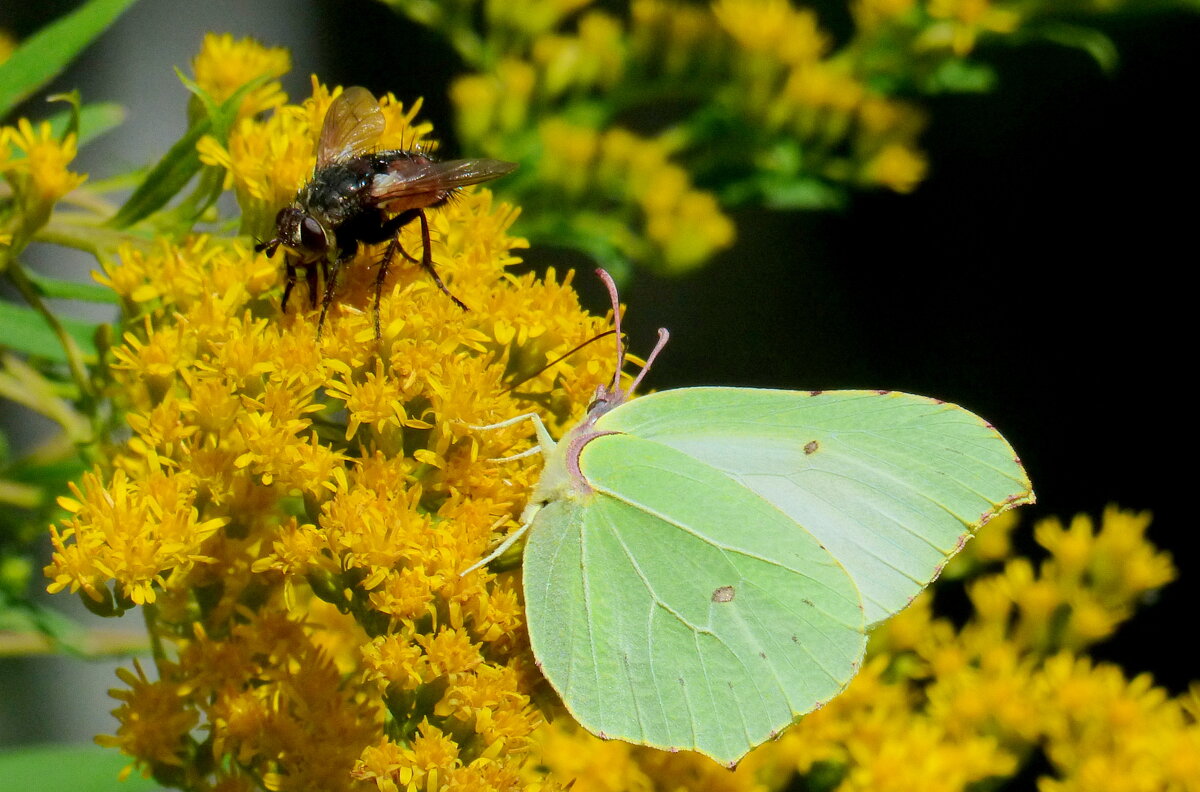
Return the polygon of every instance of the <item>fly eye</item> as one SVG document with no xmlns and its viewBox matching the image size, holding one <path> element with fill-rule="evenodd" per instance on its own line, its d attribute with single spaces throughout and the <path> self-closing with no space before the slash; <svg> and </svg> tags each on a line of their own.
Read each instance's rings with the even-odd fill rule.
<svg viewBox="0 0 1200 792">
<path fill-rule="evenodd" d="M 324 229 L 318 221 L 311 217 L 306 216 L 302 222 L 300 232 L 301 243 L 304 249 L 321 252 L 325 250 L 327 246 L 326 234 Z"/>
</svg>

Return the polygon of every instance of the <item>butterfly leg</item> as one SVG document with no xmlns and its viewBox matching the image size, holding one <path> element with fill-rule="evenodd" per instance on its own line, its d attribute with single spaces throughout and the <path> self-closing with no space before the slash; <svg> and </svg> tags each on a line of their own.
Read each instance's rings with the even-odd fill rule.
<svg viewBox="0 0 1200 792">
<path fill-rule="evenodd" d="M 498 458 L 492 461 L 502 462 L 515 460 L 538 453 L 548 454 L 554 449 L 556 445 L 541 419 L 536 413 L 525 413 L 497 423 L 488 425 L 466 425 L 469 429 L 480 431 L 488 431 L 515 425 L 523 421 L 529 420 L 533 423 L 538 442 L 537 446 L 519 454 L 508 457 Z"/>
<path fill-rule="evenodd" d="M 470 573 L 482 567 L 487 565 L 500 556 L 525 534 L 530 526 L 531 522 L 526 522 L 516 531 L 509 536 L 488 555 L 467 569 L 460 573 L 460 577 L 464 577 Z"/>
</svg>

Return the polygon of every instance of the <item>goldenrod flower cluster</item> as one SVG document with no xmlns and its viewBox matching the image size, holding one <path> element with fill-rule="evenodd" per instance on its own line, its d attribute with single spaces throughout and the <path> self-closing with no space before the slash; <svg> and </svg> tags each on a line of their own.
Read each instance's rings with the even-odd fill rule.
<svg viewBox="0 0 1200 792">
<path fill-rule="evenodd" d="M 76 137 L 73 133 L 57 139 L 47 121 L 34 126 L 29 120 L 22 118 L 13 126 L 0 127 L 0 173 L 11 188 L 14 200 L 8 218 L 0 216 L 0 222 L 7 221 L 1 231 L 21 247 L 45 224 L 55 203 L 86 180 L 86 176 L 70 171 L 69 166 L 76 156 Z"/>
<path fill-rule="evenodd" d="M 719 202 L 738 203 L 766 190 L 785 203 L 780 186 L 807 173 L 811 179 L 911 191 L 923 179 L 927 165 L 915 142 L 924 122 L 917 109 L 869 87 L 866 76 L 853 60 L 835 56 L 814 12 L 794 9 L 786 0 L 719 0 L 708 8 L 667 0 L 634 0 L 626 20 L 586 3 L 514 3 L 488 21 L 503 32 L 503 57 L 485 71 L 460 78 L 452 88 L 461 136 L 473 147 L 494 156 L 514 150 L 531 152 L 537 189 L 521 197 L 527 208 L 566 206 L 572 215 L 565 222 L 582 241 L 600 235 L 625 256 L 675 272 L 696 267 L 733 243 L 734 228 Z M 681 105 L 708 106 L 703 121 L 688 122 L 656 134 L 623 124 L 625 116 L 656 104 L 656 127 L 676 119 Z M 688 160 L 714 185 L 748 168 L 781 174 L 758 185 L 754 179 L 730 187 L 723 196 L 695 187 Z M 547 224 L 530 228 L 535 236 L 563 233 Z"/>
<path fill-rule="evenodd" d="M 1038 781 L 1042 792 L 1129 790 L 1200 790 L 1200 684 L 1184 697 L 1172 698 L 1145 674 L 1130 680 L 1118 666 L 1094 662 L 1081 652 L 1110 634 L 1147 592 L 1165 584 L 1175 576 L 1171 560 L 1144 539 L 1150 516 L 1108 508 L 1098 525 L 1087 516 L 1076 517 L 1067 528 L 1052 518 L 1038 523 L 1034 535 L 1050 556 L 1035 570 L 1027 558 L 1012 557 L 1007 537 L 1018 519 L 1009 512 L 986 526 L 946 573 L 967 579 L 973 614 L 961 627 L 934 614 L 931 591 L 874 632 L 866 664 L 844 693 L 753 753 L 732 774 L 693 754 L 669 754 L 598 739 L 562 724 L 538 732 L 540 762 L 554 778 L 576 778 L 576 791 L 703 789 L 755 792 L 793 788 L 795 773 L 805 774 L 816 787 L 848 792 L 959 791 L 1011 776 L 1040 749 L 1054 771 Z"/>
<path fill-rule="evenodd" d="M 196 83 L 217 103 L 223 102 L 244 85 L 247 73 L 257 75 L 266 81 L 260 86 L 250 91 L 243 100 L 238 112 L 239 117 L 252 116 L 283 105 L 287 100 L 277 80 L 268 78 L 279 78 L 291 70 L 291 57 L 286 49 L 249 45 L 227 33 L 221 35 L 210 33 L 205 36 L 199 54 L 192 60 L 192 68 Z"/>
<path fill-rule="evenodd" d="M 529 210 L 520 229 L 535 241 L 579 248 L 609 264 L 621 259 L 672 273 L 697 267 L 732 244 L 735 232 L 727 210 L 746 205 L 783 209 L 830 209 L 843 205 L 850 189 L 875 189 L 909 193 L 926 179 L 930 165 L 919 140 L 925 123 L 924 96 L 989 90 L 996 82 L 992 66 L 973 57 L 981 41 L 1002 39 L 1014 45 L 1041 38 L 1081 49 L 1111 68 L 1113 48 L 1102 32 L 1081 25 L 1082 15 L 1111 13 L 1129 3 L 1064 3 L 1059 0 L 853 0 L 845 27 L 834 35 L 815 9 L 797 0 L 637 0 L 615 6 L 593 0 L 459 1 L 446 7 L 421 0 L 384 0 L 415 21 L 439 30 L 473 71 L 457 79 L 451 89 L 459 135 L 469 153 L 521 158 L 526 172 L 496 189 Z M 626 140 L 640 155 L 624 156 Z"/>
<path fill-rule="evenodd" d="M 597 384 L 610 376 L 611 349 L 596 343 L 509 393 L 511 383 L 609 326 L 581 310 L 567 278 L 507 275 L 522 241 L 507 234 L 517 212 L 481 191 L 467 191 L 432 215 L 432 253 L 441 274 L 471 310 L 456 307 L 416 265 L 393 265 L 381 309 L 383 338 L 375 341 L 372 318 L 374 268 L 383 248 L 366 250 L 346 268 L 321 339 L 302 286 L 285 317 L 279 314 L 280 267 L 242 240 L 201 235 L 120 250 L 98 278 L 119 294 L 129 320 L 112 357 L 106 395 L 126 415 L 128 438 L 109 449 L 106 466 L 87 475 L 61 503 L 71 516 L 52 529 L 51 591 L 80 591 L 96 612 L 114 614 L 141 605 L 152 637 L 154 670 L 122 671 L 117 733 L 101 740 L 128 753 L 142 771 L 187 789 L 428 789 L 481 790 L 525 788 L 518 775 L 541 715 L 529 699 L 537 684 L 525 646 L 516 580 L 483 570 L 461 577 L 520 511 L 537 470 L 526 463 L 491 462 L 527 441 L 519 428 L 484 432 L 471 428 L 534 409 L 559 428 L 582 411 Z M 245 115 L 224 147 L 210 139 L 204 154 L 228 168 L 249 217 L 266 218 L 272 201 L 291 196 L 312 171 L 315 141 L 333 93 L 316 85 L 313 98 L 263 119 Z M 429 131 L 387 98 L 385 145 L 410 145 Z M 404 246 L 419 250 L 418 228 L 404 228 Z"/>
</svg>

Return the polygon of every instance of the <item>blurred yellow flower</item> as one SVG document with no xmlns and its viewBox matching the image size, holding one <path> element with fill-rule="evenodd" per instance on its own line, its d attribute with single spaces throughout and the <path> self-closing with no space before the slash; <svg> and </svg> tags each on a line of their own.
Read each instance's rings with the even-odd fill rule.
<svg viewBox="0 0 1200 792">
<path fill-rule="evenodd" d="M 42 122 L 35 127 L 27 118 L 19 118 L 16 126 L 0 127 L 0 172 L 11 186 L 19 202 L 27 233 L 31 232 L 45 222 L 53 205 L 61 198 L 82 184 L 87 176 L 72 172 L 68 167 L 76 155 L 76 138 L 73 133 L 57 140 L 49 122 Z"/>
<path fill-rule="evenodd" d="M 216 102 L 223 102 L 245 84 L 260 77 L 279 78 L 291 70 L 290 54 L 286 49 L 266 47 L 249 38 L 235 40 L 231 34 L 207 33 L 204 38 L 199 52 L 192 62 L 192 69 L 197 84 Z M 251 116 L 284 104 L 287 100 L 278 81 L 272 80 L 248 92 L 238 111 L 239 116 Z"/>
</svg>

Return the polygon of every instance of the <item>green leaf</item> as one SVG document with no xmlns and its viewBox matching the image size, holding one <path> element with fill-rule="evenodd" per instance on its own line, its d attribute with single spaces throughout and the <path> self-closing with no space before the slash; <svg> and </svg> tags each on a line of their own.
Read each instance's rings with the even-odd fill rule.
<svg viewBox="0 0 1200 792">
<path fill-rule="evenodd" d="M 959 59 L 952 59 L 941 63 L 927 79 L 924 90 L 929 93 L 984 93 L 994 89 L 997 80 L 995 72 L 990 66 Z"/>
<path fill-rule="evenodd" d="M 68 299 L 94 303 L 111 304 L 119 304 L 120 298 L 112 289 L 95 283 L 69 281 L 57 279 L 26 271 L 26 277 L 34 284 L 40 296 L 48 298 Z"/>
<path fill-rule="evenodd" d="M 1032 36 L 1036 36 L 1060 45 L 1081 50 L 1089 55 L 1106 74 L 1113 74 L 1119 62 L 1119 54 L 1116 46 L 1110 37 L 1103 32 L 1094 28 L 1055 22 L 1043 22 L 1030 27 L 1028 33 Z"/>
<path fill-rule="evenodd" d="M 125 781 L 118 780 L 121 770 L 130 763 L 130 759 L 117 751 L 93 745 L 48 745 L 0 752 L 0 778 L 4 779 L 5 787 L 15 790 L 68 790 L 72 792 L 140 792 L 158 789 L 158 784 L 133 772 Z"/>
<path fill-rule="evenodd" d="M 202 164 L 195 146 L 203 136 L 211 132 L 212 124 L 210 119 L 202 119 L 189 129 L 147 175 L 114 216 L 106 224 L 115 228 L 124 228 L 148 216 L 162 207 L 183 188 L 199 170 Z"/>
<path fill-rule="evenodd" d="M 107 225 L 116 228 L 124 228 L 149 216 L 164 206 L 186 186 L 202 165 L 196 146 L 204 135 L 213 134 L 224 143 L 246 93 L 268 80 L 267 75 L 248 82 L 217 107 L 216 112 L 195 122 L 150 172 Z M 180 74 L 188 88 L 203 92 Z M 207 186 L 201 186 L 203 195 L 211 193 Z M 206 198 L 199 196 L 198 202 L 205 205 Z M 213 104 L 208 101 L 205 105 L 212 112 Z"/>
<path fill-rule="evenodd" d="M 137 0 L 91 0 L 73 12 L 60 18 L 26 39 L 0 68 L 0 118 L 5 117 L 15 106 L 51 80 L 61 71 L 87 46 L 109 27 L 114 20 Z"/>
<path fill-rule="evenodd" d="M 0 347 L 49 360 L 58 363 L 68 363 L 67 358 L 57 336 L 47 325 L 42 316 L 32 309 L 0 300 Z M 96 351 L 93 336 L 99 324 L 61 317 L 60 322 L 85 355 L 95 357 Z"/>
<path fill-rule="evenodd" d="M 77 139 L 80 131 L 81 99 L 80 93 L 76 88 L 68 92 L 54 95 L 47 97 L 47 101 L 56 102 L 65 102 L 69 104 L 66 128 L 60 131 L 56 130 L 56 135 L 60 140 L 69 135 L 74 135 Z"/>
<path fill-rule="evenodd" d="M 126 113 L 123 107 L 115 103 L 97 103 L 83 106 L 79 109 L 78 131 L 79 135 L 78 144 L 82 146 L 124 122 Z M 56 137 L 61 137 L 67 130 L 71 115 L 71 111 L 63 111 L 50 116 L 51 127 Z"/>
<path fill-rule="evenodd" d="M 845 190 L 816 178 L 802 178 L 780 179 L 763 178 L 759 184 L 763 205 L 774 210 L 796 210 L 800 209 L 815 210 L 840 209 L 845 205 L 846 197 Z"/>
</svg>

